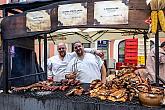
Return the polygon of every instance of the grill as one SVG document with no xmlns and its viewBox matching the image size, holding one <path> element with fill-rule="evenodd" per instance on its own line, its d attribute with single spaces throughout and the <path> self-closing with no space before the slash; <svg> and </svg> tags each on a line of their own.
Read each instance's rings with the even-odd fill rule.
<svg viewBox="0 0 165 110">
<path fill-rule="evenodd" d="M 12 93 L 15 94 L 20 95 L 26 97 L 31 97 L 35 98 L 39 100 L 55 99 L 57 98 L 62 100 L 66 100 L 76 102 L 91 103 L 100 104 L 98 103 L 106 104 L 113 103 L 111 102 L 113 101 L 105 100 L 105 101 L 95 98 L 90 97 L 89 95 L 73 96 L 68 96 L 64 95 L 69 91 L 57 91 L 53 92 L 49 91 L 36 91 L 38 92 L 32 91 L 34 92 L 22 92 Z M 140 104 L 137 98 L 134 98 L 132 101 L 128 102 L 113 102 L 115 104 L 119 104 L 134 105 L 140 105 Z"/>
<path fill-rule="evenodd" d="M 69 102 L 80 103 L 86 103 L 98 105 L 103 105 L 108 106 L 106 105 L 112 106 L 110 105 L 115 106 L 123 106 L 132 107 L 137 108 L 135 107 L 139 108 L 139 110 L 145 109 L 145 110 L 149 109 L 150 110 L 160 110 L 160 108 L 153 108 L 155 109 L 148 108 L 144 106 L 141 105 L 138 99 L 139 98 L 133 98 L 132 101 L 124 102 L 113 102 L 109 100 L 101 100 L 96 98 L 92 98 L 88 95 L 74 96 L 67 96 L 65 95 L 70 89 L 66 91 L 60 91 L 58 90 L 53 92 L 49 91 L 35 91 L 31 92 L 33 91 L 27 92 L 16 92 L 12 94 L 14 94 L 23 96 L 27 98 L 31 97 L 34 98 L 38 99 L 39 100 L 44 100 L 57 99 L 64 100 Z M 88 84 L 82 84 L 84 85 L 81 85 L 86 91 L 89 86 Z M 163 107 L 162 105 L 161 108 L 165 109 L 164 105 Z M 72 86 L 71 88 L 73 88 Z"/>
</svg>

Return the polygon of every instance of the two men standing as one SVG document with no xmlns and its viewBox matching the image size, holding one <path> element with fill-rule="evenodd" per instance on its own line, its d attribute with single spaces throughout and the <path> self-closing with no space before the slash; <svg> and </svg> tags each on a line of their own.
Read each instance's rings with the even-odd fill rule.
<svg viewBox="0 0 165 110">
<path fill-rule="evenodd" d="M 54 56 L 49 59 L 48 60 L 48 69 L 50 77 L 53 74 L 55 82 L 56 81 L 60 81 L 60 80 L 65 78 L 65 74 L 66 74 L 69 72 L 77 72 L 77 78 L 81 81 L 85 83 L 90 83 L 92 80 L 97 79 L 102 79 L 103 82 L 105 82 L 106 72 L 105 67 L 102 60 L 97 56 L 95 54 L 99 55 L 100 54 L 98 51 L 90 49 L 91 50 L 85 50 L 81 42 L 77 42 L 74 44 L 74 48 L 75 52 L 71 53 L 66 53 L 66 45 L 63 43 L 59 43 L 57 47 L 57 48 L 59 55 Z M 79 58 L 81 59 L 78 59 Z"/>
</svg>

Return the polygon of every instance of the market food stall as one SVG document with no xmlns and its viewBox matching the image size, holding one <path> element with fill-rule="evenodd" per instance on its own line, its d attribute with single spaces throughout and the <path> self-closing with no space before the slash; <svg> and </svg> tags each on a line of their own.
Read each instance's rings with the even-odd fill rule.
<svg viewBox="0 0 165 110">
<path fill-rule="evenodd" d="M 19 77 L 8 77 L 11 73 L 10 60 L 9 48 L 13 45 L 22 47 L 27 49 L 29 47 L 31 51 L 29 54 L 34 55 L 33 50 L 34 46 L 33 42 L 40 34 L 40 38 L 44 38 L 44 71 L 36 73 L 33 68 L 29 75 L 18 76 L 20 77 L 18 78 L 36 76 L 42 74 L 47 75 L 47 52 L 47 34 L 60 29 L 67 28 L 72 28 L 76 27 L 81 28 L 88 28 L 92 27 L 96 28 L 101 27 L 101 28 L 126 29 L 135 29 L 138 33 L 145 34 L 148 29 L 148 25 L 144 23 L 144 20 L 148 18 L 150 14 L 150 8 L 146 5 L 144 0 L 130 0 L 122 1 L 124 0 L 114 1 L 105 1 L 97 0 L 99 1 L 87 0 L 83 1 L 79 0 L 70 1 L 60 2 L 55 3 L 35 9 L 27 11 L 21 14 L 16 15 L 4 18 L 2 22 L 2 32 L 4 51 L 4 66 L 5 84 L 4 91 L 7 93 L 9 89 L 12 91 L 17 91 L 10 94 L 0 94 L 1 105 L 2 109 L 6 108 L 8 110 L 12 109 L 13 110 L 23 109 L 24 110 L 30 110 L 35 108 L 37 110 L 41 109 L 46 110 L 51 110 L 55 109 L 60 110 L 78 110 L 92 110 L 99 109 L 97 110 L 121 109 L 130 110 L 128 109 L 137 110 L 142 109 L 157 110 L 155 109 L 163 110 L 164 108 L 162 105 L 157 108 L 149 108 L 142 106 L 137 98 L 133 99 L 127 102 L 123 101 L 112 101 L 112 97 L 106 94 L 111 101 L 105 99 L 108 98 L 104 96 L 100 97 L 106 100 L 102 100 L 95 97 L 93 98 L 85 94 L 83 95 L 69 96 L 65 94 L 76 91 L 70 91 L 71 88 L 66 90 L 64 89 L 68 88 L 66 84 L 54 85 L 50 87 L 44 82 L 35 83 L 34 85 L 29 86 L 18 88 L 10 88 L 10 83 L 8 82 L 12 79 L 13 80 Z M 34 68 L 34 58 L 32 55 L 30 67 Z M 76 81 L 73 84 L 69 81 L 66 83 L 75 86 Z M 126 93 L 124 88 L 123 90 L 122 88 L 121 93 Z M 110 12 L 116 12 L 119 11 L 120 13 L 115 13 L 111 14 Z M 83 88 L 89 87 L 89 83 Z M 120 73 L 118 77 L 124 76 Z M 78 87 L 77 89 L 81 91 L 81 87 Z M 135 82 L 140 80 L 138 79 L 132 81 Z M 115 7 L 110 5 L 114 3 Z M 112 17 L 112 21 L 108 20 Z M 122 83 L 116 79 L 118 83 Z M 81 84 L 82 87 L 86 84 Z M 91 93 L 95 93 L 98 89 L 93 92 Z M 25 41 L 26 38 L 29 41 Z M 101 9 L 98 7 L 102 7 Z M 130 78 L 126 78 L 127 80 Z M 125 87 L 125 83 L 123 83 Z M 98 87 L 102 87 L 101 85 Z M 158 36 L 155 37 L 158 38 Z M 148 91 L 148 85 L 147 88 Z M 162 97 L 162 91 L 161 94 Z"/>
</svg>

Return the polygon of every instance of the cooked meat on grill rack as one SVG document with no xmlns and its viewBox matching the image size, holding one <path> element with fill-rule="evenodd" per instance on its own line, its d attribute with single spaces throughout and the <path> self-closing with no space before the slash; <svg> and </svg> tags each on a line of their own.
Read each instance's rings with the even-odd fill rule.
<svg viewBox="0 0 165 110">
<path fill-rule="evenodd" d="M 83 94 L 84 90 L 81 86 L 76 86 L 76 87 L 70 90 L 66 95 L 66 96 L 75 95 L 79 95 L 79 96 Z"/>
</svg>

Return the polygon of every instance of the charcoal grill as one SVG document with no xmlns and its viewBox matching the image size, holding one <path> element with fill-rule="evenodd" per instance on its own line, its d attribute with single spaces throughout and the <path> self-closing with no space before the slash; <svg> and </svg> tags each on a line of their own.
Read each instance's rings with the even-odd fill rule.
<svg viewBox="0 0 165 110">
<path fill-rule="evenodd" d="M 36 92 L 35 91 L 31 92 L 22 92 L 12 93 L 14 94 L 23 96 L 27 98 L 31 97 L 34 98 L 38 99 L 39 100 L 44 100 L 55 99 L 64 100 L 69 102 L 78 103 L 76 104 L 80 103 L 84 103 L 97 105 L 106 106 L 120 106 L 120 107 L 122 106 L 127 108 L 127 109 L 123 109 L 123 110 L 127 110 L 129 108 L 129 110 L 131 110 L 130 108 L 133 107 L 134 109 L 131 109 L 133 110 L 136 108 L 140 110 L 164 110 L 165 108 L 165 107 L 162 106 L 157 108 L 148 108 L 144 106 L 142 106 L 139 102 L 138 98 L 133 98 L 132 101 L 124 102 L 114 102 L 107 100 L 103 100 L 105 101 L 96 98 L 92 98 L 88 95 L 74 96 L 68 96 L 64 95 L 70 90 L 65 91 L 61 91 L 57 90 L 59 91 L 50 92 L 50 94 L 44 94 L 44 93 L 40 95 Z M 87 84 L 82 84 L 83 88 L 87 89 L 89 85 Z"/>
</svg>

